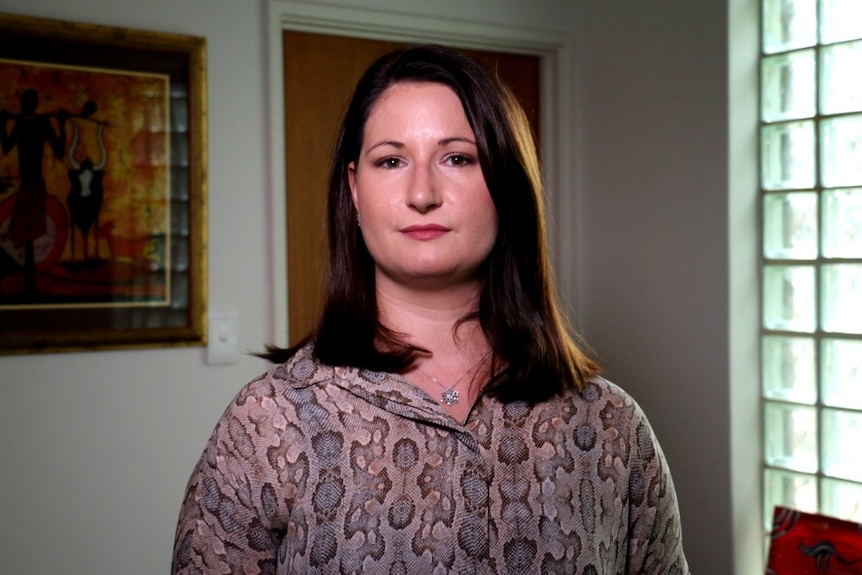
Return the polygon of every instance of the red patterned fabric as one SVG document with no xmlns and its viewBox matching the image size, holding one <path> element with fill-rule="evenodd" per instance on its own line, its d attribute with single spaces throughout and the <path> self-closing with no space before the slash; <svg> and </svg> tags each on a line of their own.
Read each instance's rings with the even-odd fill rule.
<svg viewBox="0 0 862 575">
<path fill-rule="evenodd" d="M 805 513 L 777 505 L 774 512 L 773 525 L 766 575 L 862 575 L 862 524 L 821 515 Z"/>
</svg>

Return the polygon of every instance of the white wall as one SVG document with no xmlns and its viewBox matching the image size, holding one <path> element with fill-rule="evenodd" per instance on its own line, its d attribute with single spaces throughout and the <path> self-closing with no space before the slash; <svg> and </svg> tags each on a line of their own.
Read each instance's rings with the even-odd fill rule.
<svg viewBox="0 0 862 575">
<path fill-rule="evenodd" d="M 649 2 L 608 1 L 578 3 L 575 27 L 578 67 L 577 88 L 576 221 L 578 253 L 576 307 L 581 327 L 608 367 L 608 375 L 632 393 L 646 410 L 668 457 L 679 494 L 687 553 L 695 573 L 762 573 L 761 554 L 757 345 L 756 200 L 756 106 L 757 3 L 746 0 Z"/>
<path fill-rule="evenodd" d="M 604 360 L 610 376 L 632 392 L 649 414 L 672 465 L 681 501 L 688 555 L 696 573 L 748 573 L 739 567 L 754 556 L 733 542 L 736 533 L 757 532 L 759 510 L 749 507 L 751 517 L 739 516 L 733 502 L 756 500 L 756 486 L 734 466 L 751 458 L 732 441 L 730 422 L 756 393 L 755 374 L 732 389 L 730 333 L 736 327 L 748 349 L 749 324 L 733 325 L 737 305 L 729 292 L 739 269 L 730 230 L 733 209 L 749 215 L 745 192 L 740 206 L 729 201 L 728 4 L 722 0 L 647 2 L 580 0 L 436 2 L 432 10 L 419 1 L 345 0 L 328 5 L 350 4 L 453 17 L 461 14 L 502 24 L 570 30 L 575 36 L 570 117 L 575 138 L 563 159 L 575 166 L 574 193 L 562 203 L 578 208 L 556 216 L 573 239 L 562 272 L 581 327 Z M 206 366 L 201 348 L 0 357 L 0 561 L 10 573 L 156 573 L 168 570 L 176 514 L 186 479 L 211 427 L 236 390 L 265 366 L 253 357 L 226 367 Z M 270 258 L 266 10 L 263 0 L 0 0 L 0 11 L 206 36 L 209 62 L 209 293 L 211 306 L 239 309 L 241 346 L 255 351 L 275 334 Z M 737 298 L 746 302 L 757 293 L 743 282 Z M 742 495 L 732 490 L 731 472 L 742 480 Z M 751 264 L 741 255 L 743 272 Z"/>
<path fill-rule="evenodd" d="M 185 483 L 213 425 L 240 385 L 265 369 L 264 361 L 248 357 L 231 366 L 207 366 L 203 348 L 171 349 L 0 357 L 0 569 L 3 573 L 150 574 L 169 572 L 173 535 Z M 208 42 L 209 78 L 209 295 L 211 307 L 232 307 L 239 311 L 239 346 L 258 351 L 270 337 L 268 262 L 268 201 L 266 149 L 265 45 L 262 3 L 230 0 L 0 0 L 1 11 L 108 25 L 205 36 Z"/>
<path fill-rule="evenodd" d="M 694 572 L 705 574 L 760 573 L 760 508 L 757 344 L 756 195 L 756 78 L 757 3 L 746 0 L 635 2 L 623 0 L 579 1 L 575 25 L 578 69 L 577 80 L 576 228 L 578 250 L 576 307 L 581 327 L 608 367 L 608 375 L 632 393 L 647 412 L 668 457 L 680 497 L 686 548 Z M 734 69 L 727 64 L 729 51 L 734 53 Z"/>
</svg>

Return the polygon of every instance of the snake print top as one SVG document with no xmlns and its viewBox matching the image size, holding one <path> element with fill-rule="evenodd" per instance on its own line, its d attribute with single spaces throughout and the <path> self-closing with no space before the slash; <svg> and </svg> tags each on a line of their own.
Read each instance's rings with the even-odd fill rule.
<svg viewBox="0 0 862 575">
<path fill-rule="evenodd" d="M 643 412 L 628 395 L 607 380 L 595 379 L 580 393 L 572 392 L 532 407 L 522 402 L 503 404 L 489 396 L 480 397 L 464 425 L 456 422 L 433 399 L 398 375 L 322 365 L 305 348 L 284 365 L 277 366 L 242 389 L 219 421 L 189 482 L 176 533 L 172 572 L 179 574 L 486 574 L 689 574 L 683 550 L 676 495 L 664 457 Z"/>
</svg>

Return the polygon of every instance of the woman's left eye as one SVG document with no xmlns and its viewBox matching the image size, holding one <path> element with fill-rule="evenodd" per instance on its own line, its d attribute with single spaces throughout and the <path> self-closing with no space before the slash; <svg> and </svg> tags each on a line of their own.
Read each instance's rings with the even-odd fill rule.
<svg viewBox="0 0 862 575">
<path fill-rule="evenodd" d="M 466 155 L 458 154 L 451 154 L 445 158 L 445 162 L 453 166 L 459 167 L 468 165 L 472 163 L 472 159 Z"/>
</svg>

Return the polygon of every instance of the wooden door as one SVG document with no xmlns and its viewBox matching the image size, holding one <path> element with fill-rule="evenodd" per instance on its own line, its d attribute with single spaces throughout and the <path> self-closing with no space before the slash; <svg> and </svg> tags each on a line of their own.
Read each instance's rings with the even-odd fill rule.
<svg viewBox="0 0 862 575">
<path fill-rule="evenodd" d="M 389 51 L 403 47 L 403 43 L 288 31 L 283 34 L 287 252 L 289 343 L 294 344 L 310 330 L 317 318 L 321 307 L 326 261 L 326 201 L 328 173 L 337 130 L 355 85 L 362 73 L 376 58 Z M 538 137 L 539 107 L 539 57 L 533 56 L 464 50 L 495 70 L 514 92 L 530 118 L 534 132 Z"/>
</svg>

